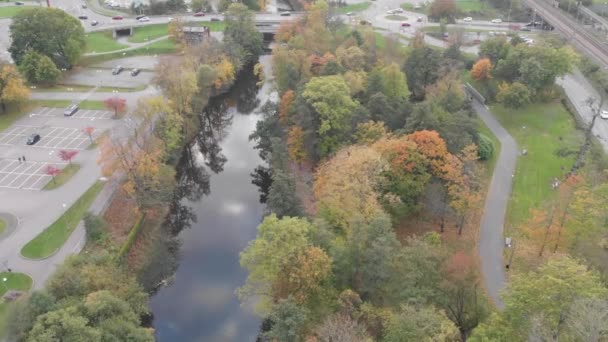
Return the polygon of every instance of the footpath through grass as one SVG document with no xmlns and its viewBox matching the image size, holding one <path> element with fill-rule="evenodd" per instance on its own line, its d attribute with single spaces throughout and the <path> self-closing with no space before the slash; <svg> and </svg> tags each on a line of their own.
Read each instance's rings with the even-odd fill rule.
<svg viewBox="0 0 608 342">
<path fill-rule="evenodd" d="M 62 247 L 78 224 L 104 186 L 104 182 L 97 181 L 60 217 L 52 224 L 36 237 L 25 245 L 21 250 L 21 253 L 24 257 L 32 259 L 41 259 L 50 256 Z"/>
<path fill-rule="evenodd" d="M 123 49 L 128 47 L 127 45 L 119 43 L 112 37 L 112 33 L 109 31 L 102 31 L 100 32 L 93 32 L 87 33 L 85 38 L 86 46 L 85 53 L 106 52 L 113 51 Z"/>
<path fill-rule="evenodd" d="M 484 7 L 484 4 L 480 1 L 482 0 L 456 0 L 456 6 L 462 11 L 467 12 L 471 12 L 473 11 L 477 12 L 481 11 Z"/>
<path fill-rule="evenodd" d="M 154 24 L 150 25 L 142 26 L 134 28 L 134 34 L 128 38 L 128 41 L 134 43 L 141 43 L 168 35 L 168 24 Z M 223 31 L 225 27 L 224 21 L 201 21 L 199 22 L 186 22 L 184 26 L 208 26 L 212 32 L 216 32 Z"/>
<path fill-rule="evenodd" d="M 168 38 L 167 38 L 145 46 L 127 51 L 117 52 L 93 56 L 85 56 L 79 61 L 79 65 L 83 66 L 87 66 L 96 64 L 111 60 L 129 57 L 146 55 L 169 54 L 177 52 L 177 47 L 175 43 Z"/>
<path fill-rule="evenodd" d="M 80 168 L 80 164 L 70 164 L 63 168 L 60 173 L 56 176 L 44 186 L 43 190 L 52 190 L 56 189 L 60 187 L 66 183 L 78 172 Z"/>
<path fill-rule="evenodd" d="M 492 107 L 492 111 L 501 123 L 517 141 L 519 149 L 527 149 L 527 156 L 520 156 L 517 162 L 511 198 L 507 212 L 506 227 L 516 227 L 530 217 L 530 209 L 539 208 L 547 201 L 553 198 L 558 194 L 551 188 L 551 183 L 554 177 L 561 179 L 573 164 L 583 139 L 583 132 L 576 130 L 574 119 L 558 101 L 548 103 L 532 104 L 517 110 L 510 109 L 497 105 Z"/>
<path fill-rule="evenodd" d="M 20 273 L 14 273 L 2 272 L 0 275 L 0 298 L 8 290 L 14 290 L 25 291 L 29 290 L 32 286 L 32 279 L 28 275 Z M 8 314 L 10 307 L 14 302 L 9 302 L 5 303 L 0 301 L 0 339 L 5 338 L 8 318 Z M 5 283 L 3 280 L 5 277 L 7 280 Z"/>
</svg>

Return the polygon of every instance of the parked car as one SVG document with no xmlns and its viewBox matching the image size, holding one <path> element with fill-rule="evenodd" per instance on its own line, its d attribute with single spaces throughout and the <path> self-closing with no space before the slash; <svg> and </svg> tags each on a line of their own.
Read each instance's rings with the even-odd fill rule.
<svg viewBox="0 0 608 342">
<path fill-rule="evenodd" d="M 87 9 L 87 5 L 86 4 L 82 4 L 81 6 L 83 9 Z"/>
<path fill-rule="evenodd" d="M 394 10 L 390 9 L 392 10 L 388 10 L 387 9 L 386 14 L 390 15 L 395 14 Z"/>
<path fill-rule="evenodd" d="M 520 31 L 532 31 L 531 27 L 528 26 L 524 26 L 520 28 Z"/>
<path fill-rule="evenodd" d="M 291 12 L 283 11 L 285 12 L 280 12 L 280 16 L 291 16 Z"/>
<path fill-rule="evenodd" d="M 195 17 L 200 17 L 205 16 L 205 13 L 203 12 L 197 12 L 192 15 Z"/>
<path fill-rule="evenodd" d="M 139 15 L 134 18 L 137 20 L 138 20 L 144 17 L 146 17 L 146 15 Z"/>
<path fill-rule="evenodd" d="M 473 18 L 472 20 L 472 17 L 467 17 L 463 18 L 463 21 L 466 22 L 472 22 Z"/>
<path fill-rule="evenodd" d="M 348 16 L 352 16 L 355 14 L 352 12 L 347 12 L 346 15 Z"/>
<path fill-rule="evenodd" d="M 443 38 L 449 38 L 449 33 L 447 32 L 445 32 L 442 34 Z"/>
<path fill-rule="evenodd" d="M 395 14 L 396 13 L 402 13 L 405 11 L 401 8 L 397 8 L 393 10 Z"/>
<path fill-rule="evenodd" d="M 608 110 L 601 110 L 600 115 L 601 118 L 604 119 L 608 119 Z"/>
<path fill-rule="evenodd" d="M 87 20 L 88 18 L 88 16 L 84 15 L 79 15 L 78 18 L 82 20 Z"/>
<path fill-rule="evenodd" d="M 417 22 L 422 22 L 423 21 L 423 17 L 419 16 L 418 18 L 417 16 Z"/>
<path fill-rule="evenodd" d="M 371 22 L 370 22 L 366 20 L 362 20 L 358 23 L 361 25 L 371 25 Z"/>
<path fill-rule="evenodd" d="M 41 140 L 41 136 L 37 133 L 33 133 L 27 138 L 26 143 L 28 145 L 33 145 L 37 143 L 37 142 Z"/>
<path fill-rule="evenodd" d="M 117 75 L 121 73 L 124 69 L 121 65 L 117 66 L 112 70 L 112 74 L 115 75 Z"/>
<path fill-rule="evenodd" d="M 91 22 L 91 26 L 96 26 L 100 23 L 98 21 L 94 20 Z"/>
<path fill-rule="evenodd" d="M 130 74 L 132 75 L 130 76 L 137 76 L 141 71 L 142 70 L 135 68 L 137 69 L 133 69 Z"/>
<path fill-rule="evenodd" d="M 112 19 L 115 20 L 123 20 L 123 16 L 117 15 L 118 16 L 113 16 Z"/>
<path fill-rule="evenodd" d="M 221 21 L 219 18 L 211 18 L 210 21 L 218 22 Z"/>
<path fill-rule="evenodd" d="M 138 20 L 138 22 L 149 22 L 150 20 L 150 18 L 146 16 L 142 17 L 136 20 Z"/>
<path fill-rule="evenodd" d="M 78 105 L 74 104 L 73 104 L 66 108 L 66 109 L 63 114 L 65 115 L 63 116 L 71 116 L 76 113 L 79 109 Z"/>
<path fill-rule="evenodd" d="M 24 2 L 18 1 L 14 3 L 16 4 L 14 5 L 22 6 L 20 5 L 24 5 Z"/>
<path fill-rule="evenodd" d="M 401 27 L 410 27 L 411 25 L 410 23 L 406 22 L 402 22 L 401 25 Z"/>
<path fill-rule="evenodd" d="M 502 23 L 502 19 L 498 18 L 494 19 L 493 20 L 492 18 L 491 23 Z"/>
</svg>

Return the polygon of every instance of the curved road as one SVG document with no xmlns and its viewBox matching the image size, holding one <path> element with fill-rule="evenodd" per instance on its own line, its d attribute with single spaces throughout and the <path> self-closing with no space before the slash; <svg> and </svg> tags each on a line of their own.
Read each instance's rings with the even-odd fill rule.
<svg viewBox="0 0 608 342">
<path fill-rule="evenodd" d="M 479 253 L 486 290 L 498 308 L 502 309 L 504 305 L 500 297 L 500 293 L 505 286 L 506 281 L 503 254 L 504 241 L 503 236 L 503 229 L 506 210 L 511 193 L 513 176 L 518 153 L 517 145 L 515 141 L 483 104 L 474 99 L 472 106 L 479 116 L 501 143 L 500 152 L 486 197 L 483 213 L 480 224 Z"/>
</svg>

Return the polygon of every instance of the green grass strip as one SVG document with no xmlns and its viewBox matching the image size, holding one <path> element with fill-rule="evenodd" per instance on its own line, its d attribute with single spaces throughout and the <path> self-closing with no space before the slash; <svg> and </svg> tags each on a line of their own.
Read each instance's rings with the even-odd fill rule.
<svg viewBox="0 0 608 342">
<path fill-rule="evenodd" d="M 55 178 L 46 184 L 43 190 L 52 190 L 56 189 L 60 187 L 66 183 L 77 173 L 80 168 L 80 164 L 70 164 L 61 170 L 61 171 Z"/>
<path fill-rule="evenodd" d="M 41 233 L 22 248 L 21 253 L 24 257 L 32 259 L 40 259 L 48 257 L 60 249 L 67 240 L 99 193 L 103 189 L 104 183 L 98 180 L 58 219 Z"/>
<path fill-rule="evenodd" d="M 140 214 L 139 218 L 134 224 L 131 229 L 127 238 L 117 255 L 118 261 L 126 255 L 137 238 L 142 227 L 143 227 L 143 223 L 145 218 L 145 214 Z"/>
</svg>

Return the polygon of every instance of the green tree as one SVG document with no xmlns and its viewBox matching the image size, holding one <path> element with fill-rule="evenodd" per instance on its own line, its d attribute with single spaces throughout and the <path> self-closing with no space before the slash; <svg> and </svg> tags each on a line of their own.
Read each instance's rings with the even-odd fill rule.
<svg viewBox="0 0 608 342">
<path fill-rule="evenodd" d="M 274 307 L 270 315 L 272 326 L 270 330 L 266 335 L 274 341 L 288 341 L 295 342 L 303 340 L 302 337 L 308 316 L 310 313 L 307 309 L 299 305 L 293 299 L 289 298 L 280 300 Z"/>
<path fill-rule="evenodd" d="M 511 46 L 504 37 L 499 37 L 495 38 L 489 39 L 483 41 L 480 45 L 479 50 L 479 56 L 482 58 L 489 58 L 494 66 L 500 60 L 506 58 L 511 48 Z"/>
<path fill-rule="evenodd" d="M 384 96 L 385 94 L 389 100 L 407 100 L 410 94 L 405 74 L 401 71 L 396 63 L 391 63 L 381 69 L 383 92 Z"/>
<path fill-rule="evenodd" d="M 529 90 L 527 86 L 519 82 L 515 82 L 511 84 L 503 83 L 499 86 L 499 91 L 497 95 L 497 100 L 505 106 L 511 108 L 519 108 L 527 104 L 531 101 L 531 95 Z"/>
<path fill-rule="evenodd" d="M 263 51 L 263 43 L 262 34 L 257 31 L 253 14 L 244 4 L 234 3 L 228 9 L 225 16 L 224 42 L 228 45 L 233 47 L 241 51 L 239 54 L 243 63 L 254 62 Z"/>
<path fill-rule="evenodd" d="M 15 303 L 9 314 L 8 328 L 9 336 L 19 341 L 25 340 L 27 334 L 33 326 L 38 316 L 42 315 L 50 311 L 55 310 L 57 306 L 55 298 L 46 292 L 40 292 L 36 291 L 29 296 Z"/>
<path fill-rule="evenodd" d="M 348 86 L 341 76 L 324 76 L 313 78 L 306 84 L 303 95 L 306 100 L 315 110 L 319 114 L 320 122 L 317 132 L 319 136 L 319 155 L 323 157 L 328 155 L 335 151 L 347 138 L 347 134 L 351 129 L 351 119 L 357 104 L 350 96 L 350 91 Z"/>
<path fill-rule="evenodd" d="M 19 69 L 28 82 L 35 84 L 52 85 L 56 84 L 61 76 L 61 72 L 49 57 L 40 54 L 30 49 L 24 56 L 19 66 Z"/>
<path fill-rule="evenodd" d="M 257 294 L 263 298 L 258 309 L 266 313 L 271 306 L 271 300 L 274 294 L 273 287 L 280 283 L 286 282 L 289 274 L 285 272 L 286 265 L 295 257 L 302 254 L 309 245 L 309 236 L 313 228 L 311 224 L 304 219 L 287 217 L 280 219 L 274 214 L 266 217 L 258 227 L 256 239 L 250 242 L 246 248 L 241 252 L 240 259 L 241 266 L 249 271 L 245 285 L 238 290 L 241 299 Z"/>
<path fill-rule="evenodd" d="M 74 305 L 65 309 L 56 310 L 42 315 L 38 317 L 32 329 L 28 335 L 27 342 L 34 342 L 61 341 L 88 342 L 101 342 L 101 332 L 93 327 L 89 325 L 89 320 L 81 314 Z"/>
<path fill-rule="evenodd" d="M 530 334 L 548 334 L 556 338 L 566 331 L 566 318 L 576 300 L 590 299 L 596 301 L 606 300 L 608 296 L 608 290 L 595 272 L 591 271 L 584 265 L 569 257 L 564 256 L 551 259 L 535 272 L 530 272 L 513 278 L 509 283 L 504 297 L 505 309 L 501 314 L 495 315 L 473 332 L 471 341 L 487 341 L 487 337 L 500 337 L 504 340 L 526 340 Z M 538 330 L 540 324 L 543 331 Z"/>
<path fill-rule="evenodd" d="M 414 48 L 411 52 L 404 66 L 404 70 L 407 77 L 407 83 L 412 93 L 413 97 L 419 100 L 424 99 L 426 87 L 434 83 L 438 79 L 441 59 L 441 53 L 424 45 L 423 46 Z"/>
<path fill-rule="evenodd" d="M 385 324 L 385 335 L 382 341 L 387 342 L 420 341 L 449 341 L 458 339 L 458 330 L 442 311 L 439 311 L 432 307 L 416 307 L 409 305 L 403 305 L 400 311 L 390 315 L 388 320 Z"/>
<path fill-rule="evenodd" d="M 31 7 L 23 10 L 13 17 L 10 27 L 10 31 L 12 42 L 9 50 L 14 61 L 20 65 L 24 56 L 30 49 L 45 56 L 49 57 L 58 68 L 71 68 L 78 60 L 84 51 L 85 47 L 84 29 L 79 20 L 60 9 L 41 7 Z"/>
</svg>

